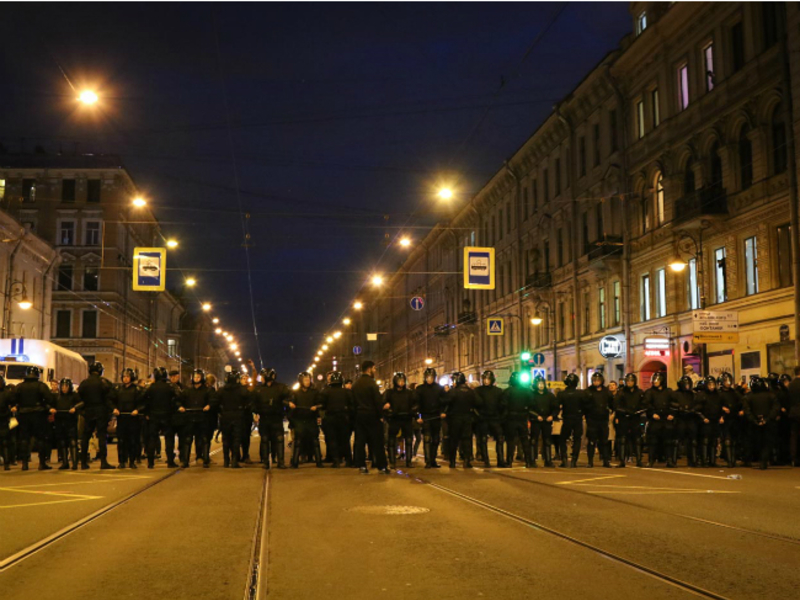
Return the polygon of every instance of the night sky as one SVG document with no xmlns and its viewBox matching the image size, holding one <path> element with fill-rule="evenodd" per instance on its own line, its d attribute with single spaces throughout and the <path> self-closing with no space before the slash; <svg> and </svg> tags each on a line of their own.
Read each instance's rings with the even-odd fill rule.
<svg viewBox="0 0 800 600">
<path fill-rule="evenodd" d="M 442 182 L 455 187 L 460 203 L 468 200 L 549 114 L 550 110 L 631 29 L 626 3 L 580 4 L 517 3 L 429 4 L 98 4 L 18 5 L 3 4 L 3 57 L 0 61 L 0 140 L 11 153 L 41 145 L 49 152 L 119 153 L 168 234 L 182 243 L 171 262 L 198 279 L 197 298 L 212 301 L 224 325 L 242 341 L 245 354 L 259 362 L 251 318 L 240 206 L 250 213 L 252 281 L 261 357 L 287 381 L 307 366 L 320 341 L 374 271 L 390 273 L 403 258 L 400 249 L 384 247 L 385 234 L 395 237 L 405 224 L 417 240 L 441 215 L 435 191 Z M 92 110 L 79 110 L 68 79 L 75 88 L 94 87 L 102 99 Z M 181 284 L 180 272 L 170 272 L 169 286 Z"/>
</svg>

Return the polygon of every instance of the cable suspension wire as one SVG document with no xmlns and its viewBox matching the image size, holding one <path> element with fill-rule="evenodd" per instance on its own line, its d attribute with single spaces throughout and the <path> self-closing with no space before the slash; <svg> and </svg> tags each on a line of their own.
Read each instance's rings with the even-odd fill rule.
<svg viewBox="0 0 800 600">
<path fill-rule="evenodd" d="M 218 22 L 216 16 L 216 12 L 213 12 L 215 42 L 221 87 L 227 127 L 227 133 L 231 162 L 233 170 L 235 192 L 237 200 L 242 228 L 249 296 L 252 322 L 256 348 L 261 368 L 265 367 L 261 351 L 256 318 L 250 255 L 250 244 L 251 238 L 248 224 L 249 216 L 244 212 L 240 189 L 239 175 L 234 144 L 227 91 L 219 38 Z"/>
</svg>

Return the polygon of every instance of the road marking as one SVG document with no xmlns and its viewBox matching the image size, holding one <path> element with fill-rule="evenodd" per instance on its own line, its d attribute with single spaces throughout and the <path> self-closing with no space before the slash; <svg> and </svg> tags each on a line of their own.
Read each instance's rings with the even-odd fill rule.
<svg viewBox="0 0 800 600">
<path fill-rule="evenodd" d="M 72 499 L 56 500 L 52 501 L 36 502 L 29 503 L 25 504 L 9 505 L 0 505 L 0 510 L 5 509 L 19 508 L 36 507 L 47 505 L 50 505 L 83 501 L 87 501 L 92 498 L 74 498 Z"/>
<path fill-rule="evenodd" d="M 558 485 L 584 484 L 595 481 L 611 479 L 623 478 L 627 477 L 624 475 L 610 475 L 606 476 L 595 477 L 587 479 L 557 482 Z M 616 487 L 615 485 L 611 487 Z"/>
<path fill-rule="evenodd" d="M 108 479 L 84 481 L 76 482 L 77 481 L 67 482 L 68 481 L 50 483 L 36 484 L 32 484 L 21 486 L 9 486 L 6 488 L 0 488 L 1 489 L 9 489 L 20 490 L 28 488 L 50 487 L 67 486 L 81 485 L 95 483 L 113 483 L 127 480 L 138 479 L 145 479 L 150 478 L 147 476 L 141 476 L 143 477 L 118 479 L 119 480 Z"/>
<path fill-rule="evenodd" d="M 726 491 L 704 490 L 643 490 L 639 491 L 627 490 L 621 490 L 617 491 L 609 490 L 588 490 L 587 493 L 594 494 L 618 494 L 641 495 L 691 494 L 740 494 L 740 491 Z"/>
<path fill-rule="evenodd" d="M 69 502 L 93 500 L 102 498 L 102 496 L 96 496 L 57 492 L 51 492 L 39 490 L 32 490 L 13 488 L 0 488 L 0 491 L 4 491 L 31 494 L 37 494 L 47 496 L 57 496 L 67 499 L 12 505 L 0 505 L 0 509 L 19 508 L 23 507 L 38 506 L 50 504 L 56 504 Z"/>
<path fill-rule="evenodd" d="M 140 475 L 134 475 L 111 473 L 83 473 L 79 472 L 65 471 L 64 474 L 74 476 L 93 476 L 110 477 L 114 477 L 120 479 L 133 479 L 148 478 L 152 476 Z"/>
<path fill-rule="evenodd" d="M 721 480 L 732 481 L 726 476 L 709 475 L 668 469 L 648 468 L 631 466 L 629 468 L 641 470 L 643 472 L 657 472 L 673 474 L 715 479 Z"/>
</svg>

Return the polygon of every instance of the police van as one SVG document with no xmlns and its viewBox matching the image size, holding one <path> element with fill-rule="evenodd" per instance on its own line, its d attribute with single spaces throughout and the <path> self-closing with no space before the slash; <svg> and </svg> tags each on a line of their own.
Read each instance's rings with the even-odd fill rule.
<svg viewBox="0 0 800 600">
<path fill-rule="evenodd" d="M 51 342 L 40 340 L 20 338 L 0 339 L 0 373 L 5 379 L 7 384 L 20 384 L 24 379 L 26 369 L 31 366 L 38 366 L 42 374 L 41 380 L 48 384 L 66 377 L 71 379 L 76 385 L 88 376 L 88 366 L 86 360 L 79 354 Z"/>
</svg>

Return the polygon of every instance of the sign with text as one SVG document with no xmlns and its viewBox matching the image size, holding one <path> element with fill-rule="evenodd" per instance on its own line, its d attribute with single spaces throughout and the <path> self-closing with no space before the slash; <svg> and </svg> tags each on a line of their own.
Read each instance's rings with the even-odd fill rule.
<svg viewBox="0 0 800 600">
<path fill-rule="evenodd" d="M 135 247 L 133 255 L 133 291 L 148 291 L 159 292 L 165 290 L 166 278 L 166 248 L 151 248 Z"/>
<path fill-rule="evenodd" d="M 486 247 L 464 247 L 464 289 L 495 289 L 495 249 Z"/>
<path fill-rule="evenodd" d="M 651 336 L 644 339 L 644 355 L 650 357 L 666 357 L 670 356 L 670 338 L 661 336 Z"/>
<path fill-rule="evenodd" d="M 622 355 L 623 349 L 623 342 L 619 337 L 612 335 L 602 337 L 599 343 L 599 352 L 602 357 L 607 359 L 616 358 Z"/>
</svg>

